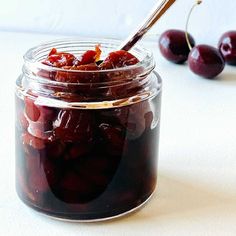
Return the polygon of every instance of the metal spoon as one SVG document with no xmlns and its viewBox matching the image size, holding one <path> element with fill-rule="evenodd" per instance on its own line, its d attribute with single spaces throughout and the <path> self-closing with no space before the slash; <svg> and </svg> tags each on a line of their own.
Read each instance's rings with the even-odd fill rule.
<svg viewBox="0 0 236 236">
<path fill-rule="evenodd" d="M 162 1 L 157 3 L 157 5 L 155 5 L 153 9 L 143 23 L 139 26 L 137 30 L 133 33 L 121 44 L 119 48 L 122 50 L 124 50 L 129 51 L 137 42 L 143 38 L 143 37 L 149 30 L 161 17 L 172 5 L 176 0 L 162 0 Z"/>
</svg>

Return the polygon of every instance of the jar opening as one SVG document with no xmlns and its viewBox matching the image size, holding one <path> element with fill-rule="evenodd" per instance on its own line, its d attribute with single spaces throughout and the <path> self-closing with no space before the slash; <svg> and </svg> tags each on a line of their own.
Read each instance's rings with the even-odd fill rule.
<svg viewBox="0 0 236 236">
<path fill-rule="evenodd" d="M 65 39 L 63 40 L 56 40 L 46 43 L 40 45 L 32 48 L 28 50 L 24 56 L 25 63 L 23 68 L 23 72 L 30 78 L 38 80 L 45 83 L 46 81 L 41 79 L 46 79 L 48 83 L 58 84 L 58 83 L 62 85 L 75 84 L 75 82 L 61 82 L 49 80 L 42 74 L 38 73 L 40 71 L 51 73 L 69 73 L 71 76 L 76 75 L 81 75 L 81 76 L 89 74 L 93 76 L 101 76 L 110 73 L 113 75 L 121 73 L 126 73 L 126 75 L 130 72 L 136 71 L 136 75 L 142 76 L 146 74 L 150 74 L 155 67 L 155 63 L 153 58 L 153 54 L 149 51 L 139 46 L 134 47 L 130 52 L 139 59 L 140 62 L 134 65 L 131 65 L 120 68 L 99 70 L 97 71 L 93 71 L 85 70 L 87 71 L 69 69 L 59 68 L 46 65 L 41 62 L 47 57 L 49 53 L 52 48 L 56 48 L 60 52 L 64 52 L 71 53 L 78 57 L 88 50 L 93 50 L 96 44 L 100 44 L 103 52 L 101 59 L 104 59 L 110 52 L 118 50 L 120 44 L 120 40 L 108 39 L 90 39 L 86 40 L 74 39 Z M 86 84 L 83 82 L 76 82 L 76 84 Z M 106 84 L 109 84 L 115 80 L 106 82 Z M 105 82 L 99 82 L 98 84 L 102 84 Z"/>
<path fill-rule="evenodd" d="M 130 52 L 139 59 L 139 63 L 133 65 L 115 69 L 88 71 L 65 69 L 49 66 L 42 63 L 47 57 L 52 48 L 56 48 L 60 52 L 70 53 L 78 57 L 88 50 L 94 50 L 95 45 L 100 44 L 103 52 L 102 59 L 111 52 L 116 51 L 120 44 L 120 40 L 102 39 L 85 40 L 73 39 L 66 39 L 64 40 L 58 40 L 42 44 L 31 49 L 24 55 L 25 62 L 23 68 L 23 73 L 18 81 L 17 86 L 22 88 L 27 93 L 32 96 L 45 100 L 45 98 L 72 103 L 81 103 L 111 101 L 112 103 L 117 101 L 122 100 L 122 105 L 132 98 L 132 102 L 145 99 L 157 93 L 157 87 L 161 87 L 161 82 L 156 79 L 160 77 L 151 73 L 155 67 L 155 63 L 151 52 L 139 46 L 134 47 Z"/>
</svg>

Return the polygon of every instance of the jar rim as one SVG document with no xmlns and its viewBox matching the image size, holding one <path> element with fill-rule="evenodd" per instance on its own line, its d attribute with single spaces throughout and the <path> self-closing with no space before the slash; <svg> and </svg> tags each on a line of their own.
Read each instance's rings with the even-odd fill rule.
<svg viewBox="0 0 236 236">
<path fill-rule="evenodd" d="M 156 94 L 161 88 L 161 81 L 159 76 L 155 71 L 154 74 L 157 79 L 155 83 L 155 77 L 150 76 L 155 67 L 155 63 L 152 52 L 138 45 L 129 51 L 141 61 L 134 65 L 124 67 L 115 69 L 92 71 L 69 70 L 50 66 L 43 64 L 42 62 L 48 55 L 52 48 L 56 48 L 60 51 L 65 52 L 72 53 L 77 56 L 99 44 L 105 53 L 115 51 L 119 46 L 121 41 L 114 39 L 91 39 L 69 38 L 65 39 L 55 40 L 41 44 L 28 50 L 24 56 L 25 62 L 23 68 L 23 73 L 19 83 L 32 92 L 43 95 L 42 97 L 47 97 L 59 99 L 64 96 L 66 100 L 67 94 L 74 94 L 79 95 L 80 91 L 83 97 L 84 95 L 87 103 L 96 102 L 92 106 L 98 107 L 97 103 L 100 103 L 101 100 L 110 101 L 118 100 L 119 104 L 122 99 L 122 105 L 128 101 L 131 102 L 136 102 L 140 99 L 143 100 Z M 79 78 L 85 76 L 97 76 L 104 79 L 100 81 L 83 81 L 76 80 L 75 82 L 71 81 L 63 81 L 51 79 L 50 75 L 53 77 L 59 75 L 60 77 L 60 72 L 66 73 L 73 78 L 72 72 Z M 127 100 L 126 94 L 126 90 L 132 91 L 133 95 Z M 115 100 L 112 92 L 116 93 L 116 89 L 124 87 L 124 91 L 122 90 L 116 94 Z M 80 103 L 77 107 L 83 107 Z M 153 87 L 151 86 L 156 83 L 158 84 Z M 85 100 L 81 103 L 85 105 Z M 112 77 L 112 81 L 108 79 Z"/>
<path fill-rule="evenodd" d="M 154 80 L 155 86 L 150 88 L 150 90 L 146 91 L 144 91 L 135 95 L 123 98 L 117 98 L 109 100 L 89 101 L 76 101 L 70 102 L 62 100 L 58 100 L 58 97 L 57 97 L 37 96 L 35 103 L 38 105 L 50 107 L 50 106 L 67 109 L 69 108 L 76 109 L 88 109 L 92 110 L 95 109 L 105 109 L 121 107 L 131 105 L 131 104 L 135 104 L 148 99 L 152 99 L 156 96 L 162 92 L 162 88 L 163 82 L 161 77 L 156 71 L 152 71 L 151 76 Z M 25 96 L 32 97 L 32 99 L 35 99 L 35 96 L 30 93 L 29 93 L 23 89 L 20 85 L 16 83 L 16 90 L 17 96 L 21 96 L 19 97 Z M 22 75 L 20 76 L 19 76 L 17 81 L 22 79 Z"/>
<path fill-rule="evenodd" d="M 47 56 L 52 48 L 57 48 L 63 46 L 61 45 L 68 46 L 71 44 L 76 43 L 83 45 L 96 45 L 100 44 L 103 49 L 103 45 L 114 46 L 112 47 L 118 48 L 121 43 L 121 41 L 117 39 L 101 38 L 83 38 L 85 39 L 77 38 L 65 38 L 63 39 L 59 39 L 50 41 L 43 43 L 31 48 L 25 53 L 23 57 L 25 62 L 26 67 L 30 68 L 35 67 L 39 69 L 48 71 L 53 72 L 53 71 L 58 72 L 82 73 L 88 73 L 99 74 L 104 73 L 125 71 L 143 68 L 146 70 L 151 72 L 155 67 L 155 63 L 153 57 L 153 53 L 150 51 L 139 45 L 134 46 L 130 53 L 135 52 L 143 53 L 141 54 L 145 56 L 136 64 L 127 66 L 121 68 L 109 69 L 94 71 L 87 70 L 87 71 L 59 68 L 46 65 L 42 63 L 42 57 L 41 61 L 36 58 L 40 52 L 48 52 Z M 114 49 L 117 50 L 119 49 Z"/>
</svg>

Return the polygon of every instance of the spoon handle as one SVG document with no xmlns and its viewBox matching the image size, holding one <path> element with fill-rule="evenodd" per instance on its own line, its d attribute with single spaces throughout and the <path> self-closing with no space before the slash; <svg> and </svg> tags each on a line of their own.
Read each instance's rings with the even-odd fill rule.
<svg viewBox="0 0 236 236">
<path fill-rule="evenodd" d="M 176 0 L 163 0 L 157 4 L 150 13 L 145 21 L 139 26 L 138 30 L 137 30 L 133 33 L 120 45 L 120 49 L 123 50 L 129 51 L 144 35 L 161 17 L 172 5 Z"/>
</svg>

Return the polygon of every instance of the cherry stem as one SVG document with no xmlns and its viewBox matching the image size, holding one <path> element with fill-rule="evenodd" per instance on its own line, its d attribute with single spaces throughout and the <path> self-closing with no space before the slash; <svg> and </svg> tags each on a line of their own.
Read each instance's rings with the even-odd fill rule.
<svg viewBox="0 0 236 236">
<path fill-rule="evenodd" d="M 196 6 L 200 5 L 202 2 L 202 0 L 197 0 L 196 2 L 192 7 L 188 15 L 186 24 L 185 33 L 187 43 L 190 50 L 190 51 L 192 50 L 192 46 L 189 39 L 188 28 L 189 23 L 191 15 L 192 15 L 192 13 Z"/>
</svg>

